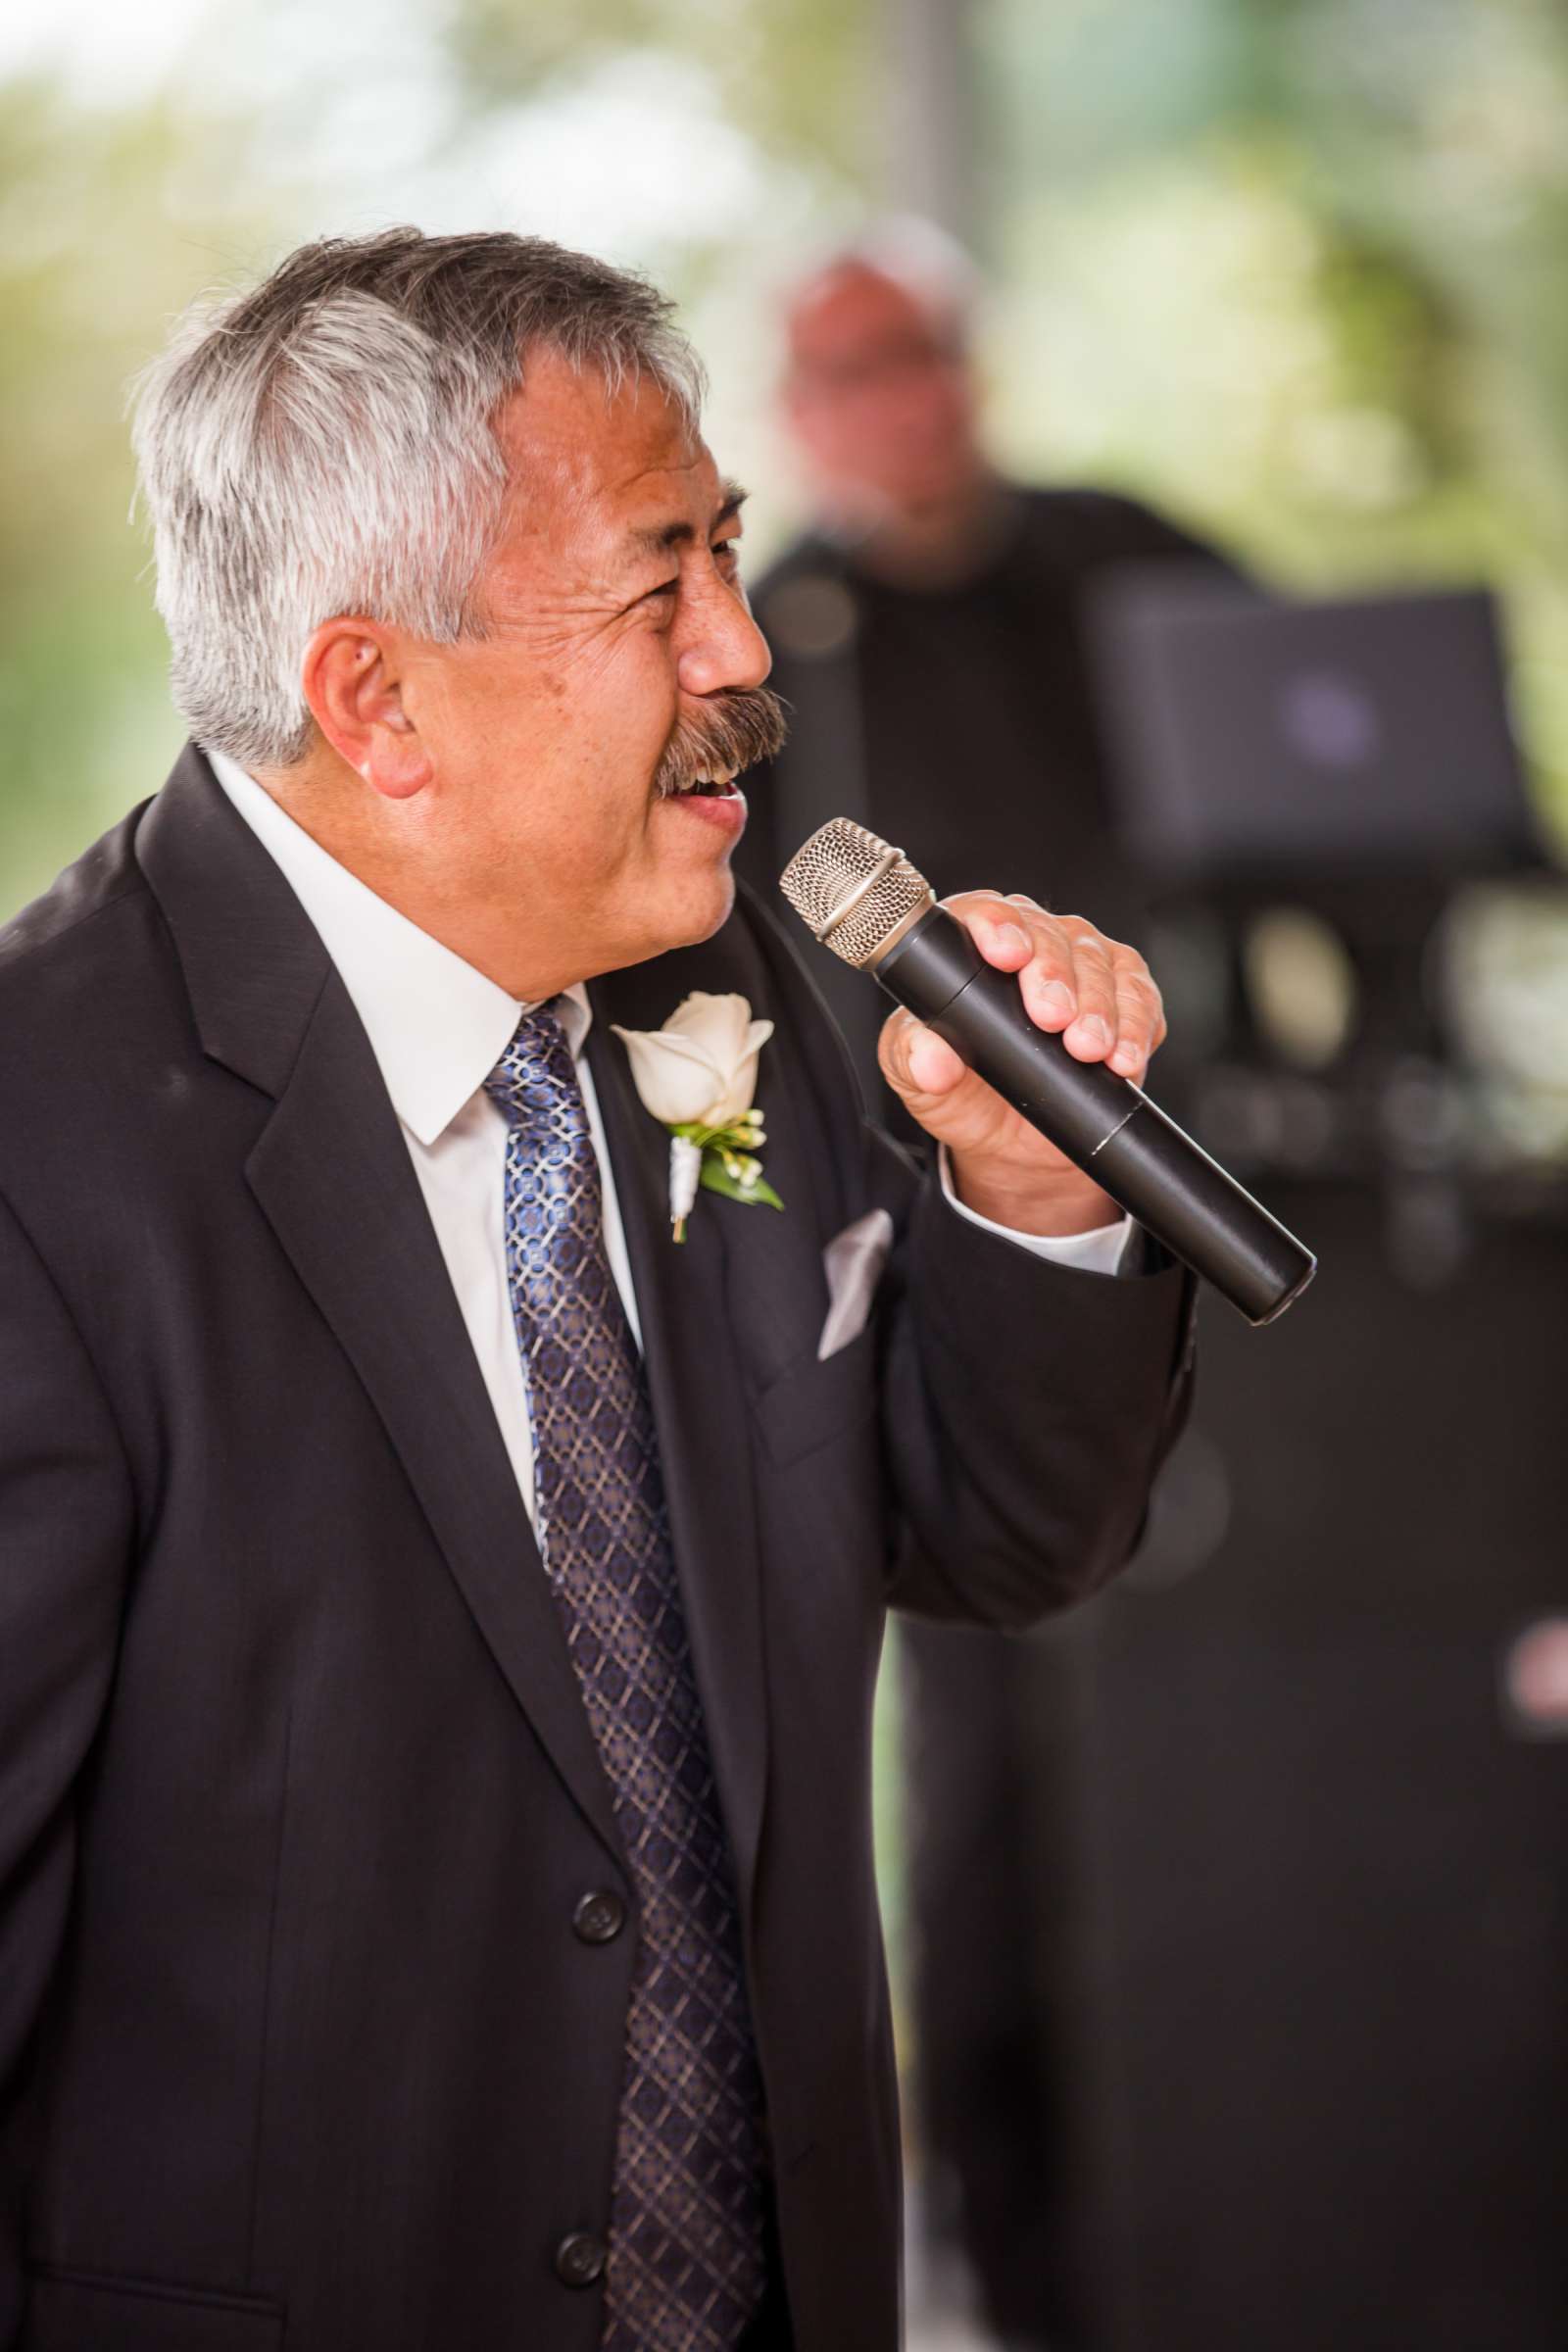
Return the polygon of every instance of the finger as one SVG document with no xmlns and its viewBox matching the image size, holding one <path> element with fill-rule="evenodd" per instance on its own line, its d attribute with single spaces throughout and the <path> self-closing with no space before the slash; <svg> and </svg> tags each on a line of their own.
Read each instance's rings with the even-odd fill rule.
<svg viewBox="0 0 1568 2352">
<path fill-rule="evenodd" d="M 1050 1032 L 1063 1033 L 1083 1010 L 1076 960 L 1066 927 L 1058 918 L 1042 914 L 1034 919 L 1035 956 L 1020 978 L 1026 1008 L 1036 1025 Z"/>
<path fill-rule="evenodd" d="M 1118 1022 L 1116 974 L 1111 959 L 1110 945 L 1095 928 L 1079 918 L 1067 918 L 1064 924 L 1072 956 L 1072 984 L 1078 1011 L 1062 1033 L 1065 1046 L 1075 1057 L 1088 1062 L 1108 1058 L 1117 1042 Z"/>
<path fill-rule="evenodd" d="M 959 894 L 941 902 L 947 909 L 961 919 L 986 960 L 999 968 L 1016 973 L 1028 963 L 1034 948 L 1029 923 L 1015 915 L 1009 902 L 994 891 L 973 891 Z"/>
<path fill-rule="evenodd" d="M 1027 1011 L 1036 1025 L 1050 1032 L 1062 1032 L 1080 1011 L 1074 955 L 1066 918 L 1057 917 L 1021 894 L 1013 894 L 1007 901 L 1030 929 L 1032 950 L 1029 962 L 1018 973 Z"/>
<path fill-rule="evenodd" d="M 1141 958 L 1128 956 L 1114 961 L 1117 996 L 1117 1042 L 1109 1060 L 1111 1068 L 1136 1083 L 1142 1082 L 1151 1057 L 1164 1037 L 1165 1027 L 1160 992 Z"/>
</svg>

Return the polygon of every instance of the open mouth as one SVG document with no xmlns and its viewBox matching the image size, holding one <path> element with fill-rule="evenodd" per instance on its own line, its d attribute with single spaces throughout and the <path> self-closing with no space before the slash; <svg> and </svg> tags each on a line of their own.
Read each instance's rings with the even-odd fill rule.
<svg viewBox="0 0 1568 2352">
<path fill-rule="evenodd" d="M 736 789 L 736 778 L 760 761 L 776 758 L 785 741 L 786 729 L 782 705 L 767 688 L 724 689 L 705 699 L 700 714 L 680 710 L 653 777 L 655 798 L 734 805 L 710 811 L 733 827 L 744 818 L 744 795 Z"/>
<path fill-rule="evenodd" d="M 718 798 L 734 796 L 736 786 L 735 771 L 725 774 L 698 777 L 685 784 L 672 788 L 667 797 L 678 798 Z"/>
</svg>

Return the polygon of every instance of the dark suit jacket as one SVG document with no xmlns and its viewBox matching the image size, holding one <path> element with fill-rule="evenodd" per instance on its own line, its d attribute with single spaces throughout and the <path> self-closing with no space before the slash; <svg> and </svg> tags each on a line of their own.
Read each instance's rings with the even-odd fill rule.
<svg viewBox="0 0 1568 2352">
<path fill-rule="evenodd" d="M 593 2352 L 601 2298 L 556 2278 L 557 2242 L 607 2218 L 633 1936 L 584 1942 L 572 1915 L 587 1890 L 630 1891 L 605 1784 L 527 1521 L 406 1150 L 364 1033 L 314 927 L 191 751 L 160 796 L 91 850 L 0 942 L 0 2341 L 41 2352 Z M 1184 1385 L 1186 1307 L 1174 1271 L 1118 1282 L 1053 1268 L 961 1223 L 863 1123 L 839 1044 L 780 934 L 746 906 L 711 943 L 596 982 L 592 1056 L 634 1269 L 682 1586 L 735 1862 L 769 2114 L 782 2258 L 800 2352 L 886 2352 L 896 2339 L 898 2129 L 868 1826 L 869 1720 L 885 1602 L 1017 1625 L 1091 1589 L 1126 1552 Z M 665 1136 L 637 1103 L 611 1021 L 654 1028 L 689 988 L 739 989 L 779 1024 L 760 1080 L 782 1215 L 704 1196 L 681 1250 L 665 1225 Z M 872 1328 L 820 1364 L 824 1241 L 879 1201 L 900 1235 Z"/>
</svg>

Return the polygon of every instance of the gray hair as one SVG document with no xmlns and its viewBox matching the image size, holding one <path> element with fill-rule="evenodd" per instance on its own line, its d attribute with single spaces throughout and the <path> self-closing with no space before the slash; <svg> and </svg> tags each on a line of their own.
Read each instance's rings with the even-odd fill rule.
<svg viewBox="0 0 1568 2352">
<path fill-rule="evenodd" d="M 171 638 L 172 698 L 197 739 L 253 767 L 288 766 L 306 753 L 312 723 L 299 682 L 302 658 L 315 628 L 337 613 L 363 614 L 446 644 L 483 631 L 472 591 L 501 520 L 508 470 L 493 428 L 498 408 L 522 385 L 527 355 L 546 347 L 617 388 L 645 376 L 659 384 L 695 429 L 706 385 L 699 360 L 672 320 L 672 305 L 642 279 L 545 241 L 493 233 L 435 238 L 402 227 L 359 240 L 326 240 L 298 249 L 254 292 L 193 306 L 137 385 L 133 432 L 143 501 L 154 528 L 158 607 Z"/>
</svg>

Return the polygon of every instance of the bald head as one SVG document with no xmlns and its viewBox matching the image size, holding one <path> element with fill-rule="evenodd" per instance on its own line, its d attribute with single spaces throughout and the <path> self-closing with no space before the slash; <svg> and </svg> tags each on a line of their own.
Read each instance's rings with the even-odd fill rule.
<svg viewBox="0 0 1568 2352">
<path fill-rule="evenodd" d="M 960 346 L 967 340 L 967 328 L 979 292 L 979 278 L 969 256 L 946 231 L 914 216 L 892 216 L 872 224 L 854 240 L 819 260 L 796 284 L 784 308 L 792 344 L 797 326 L 808 333 L 817 307 L 836 298 L 842 290 L 873 281 L 898 289 L 939 332 Z"/>
<path fill-rule="evenodd" d="M 975 386 L 966 344 L 967 290 L 956 277 L 904 259 L 855 251 L 834 258 L 796 288 L 786 308 L 784 400 L 787 418 L 823 502 L 834 514 L 866 528 L 898 530 L 942 527 L 946 516 L 964 514 L 990 479 L 977 438 Z"/>
</svg>

